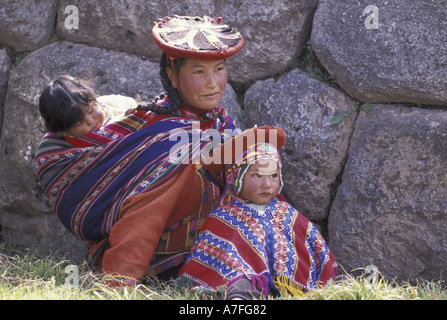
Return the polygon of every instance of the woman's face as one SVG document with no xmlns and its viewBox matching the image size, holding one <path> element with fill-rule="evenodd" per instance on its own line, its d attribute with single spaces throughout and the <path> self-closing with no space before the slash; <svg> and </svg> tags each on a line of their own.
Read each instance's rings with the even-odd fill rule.
<svg viewBox="0 0 447 320">
<path fill-rule="evenodd" d="M 194 107 L 204 110 L 210 110 L 218 105 L 224 93 L 228 78 L 227 71 L 224 60 L 198 60 L 187 58 L 181 66 L 176 79 L 170 67 L 166 70 L 173 87 L 179 91 L 185 102 Z"/>
</svg>

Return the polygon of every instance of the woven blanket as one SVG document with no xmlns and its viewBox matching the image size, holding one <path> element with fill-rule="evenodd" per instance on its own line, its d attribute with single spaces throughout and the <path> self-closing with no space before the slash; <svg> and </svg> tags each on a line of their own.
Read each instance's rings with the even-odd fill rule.
<svg viewBox="0 0 447 320">
<path fill-rule="evenodd" d="M 106 125 L 100 130 L 92 132 L 81 138 L 63 138 L 51 133 L 46 134 L 38 147 L 35 164 L 36 174 L 54 211 L 59 217 L 64 226 L 78 238 L 91 241 L 105 239 L 118 218 L 123 204 L 129 197 L 153 190 L 167 181 L 192 161 L 210 141 L 200 141 L 203 130 L 215 129 L 219 132 L 235 129 L 232 120 L 221 107 L 217 107 L 204 115 L 196 115 L 180 110 L 176 115 L 156 115 L 149 112 L 138 112 L 127 116 L 120 121 Z"/>
</svg>

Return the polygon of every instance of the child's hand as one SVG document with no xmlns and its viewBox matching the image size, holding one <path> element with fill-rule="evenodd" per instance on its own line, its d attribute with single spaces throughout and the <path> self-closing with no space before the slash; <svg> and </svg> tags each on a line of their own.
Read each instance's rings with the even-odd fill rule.
<svg viewBox="0 0 447 320">
<path fill-rule="evenodd" d="M 137 108 L 136 107 L 134 108 L 130 108 L 126 110 L 124 115 L 126 116 L 135 112 Z"/>
</svg>

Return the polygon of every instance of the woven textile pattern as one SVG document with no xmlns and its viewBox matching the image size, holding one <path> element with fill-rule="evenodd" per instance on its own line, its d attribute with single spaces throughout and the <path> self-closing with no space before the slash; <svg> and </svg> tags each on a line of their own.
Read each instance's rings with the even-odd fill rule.
<svg viewBox="0 0 447 320">
<path fill-rule="evenodd" d="M 147 112 L 138 112 L 125 117 L 122 121 L 109 124 L 80 138 L 65 139 L 51 133 L 46 134 L 39 145 L 35 163 L 36 173 L 51 206 L 66 228 L 80 239 L 94 241 L 106 238 L 117 219 L 121 208 L 126 199 L 134 195 L 152 190 L 168 180 L 185 167 L 207 145 L 208 141 L 200 141 L 200 134 L 203 130 L 212 129 L 222 132 L 235 129 L 231 117 L 219 106 L 211 111 L 198 115 L 180 109 L 175 115 L 158 115 Z M 172 138 L 182 136 L 184 140 L 180 144 L 177 138 Z M 179 154 L 186 159 L 182 162 L 177 158 Z"/>
<path fill-rule="evenodd" d="M 231 281 L 243 275 L 251 279 L 255 276 L 264 275 L 268 278 L 271 285 L 276 277 L 283 276 L 305 290 L 315 289 L 331 280 L 336 274 L 336 263 L 321 235 L 312 223 L 289 204 L 274 198 L 262 213 L 234 198 L 231 204 L 217 209 L 207 219 L 198 238 L 186 265 L 182 270 L 182 274 L 207 287 L 214 289 Z"/>
</svg>

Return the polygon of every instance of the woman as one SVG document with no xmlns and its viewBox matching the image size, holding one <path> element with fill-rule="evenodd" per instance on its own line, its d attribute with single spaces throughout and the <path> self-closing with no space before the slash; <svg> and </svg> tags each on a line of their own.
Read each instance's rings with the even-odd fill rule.
<svg viewBox="0 0 447 320">
<path fill-rule="evenodd" d="M 216 180 L 194 164 L 201 151 L 210 141 L 200 141 L 202 132 L 212 129 L 220 134 L 223 141 L 225 133 L 234 134 L 235 127 L 232 119 L 219 104 L 228 79 L 224 61 L 241 49 L 244 44 L 242 36 L 218 19 L 176 16 L 157 21 L 153 29 L 154 39 L 164 52 L 160 61 L 160 75 L 166 93 L 150 103 L 140 104 L 136 112 L 125 117 L 121 120 L 107 125 L 84 136 L 67 140 L 51 133 L 45 135 L 38 149 L 36 160 L 36 173 L 53 208 L 65 226 L 76 236 L 89 241 L 88 259 L 91 264 L 100 268 L 105 275 L 116 275 L 126 279 L 127 283 L 135 283 L 147 274 L 157 274 L 183 263 L 207 214 L 214 207 L 219 196 L 219 187 Z"/>
</svg>

